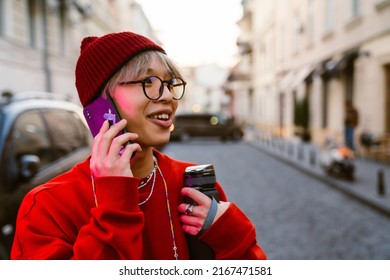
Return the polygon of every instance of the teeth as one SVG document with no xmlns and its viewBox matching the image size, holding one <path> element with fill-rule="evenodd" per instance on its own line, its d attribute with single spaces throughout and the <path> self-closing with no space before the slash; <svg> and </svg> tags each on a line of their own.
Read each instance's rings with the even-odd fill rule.
<svg viewBox="0 0 390 280">
<path fill-rule="evenodd" d="M 150 118 L 163 120 L 167 120 L 169 119 L 169 115 L 167 114 L 159 114 L 157 115 L 150 116 L 152 117 Z"/>
</svg>

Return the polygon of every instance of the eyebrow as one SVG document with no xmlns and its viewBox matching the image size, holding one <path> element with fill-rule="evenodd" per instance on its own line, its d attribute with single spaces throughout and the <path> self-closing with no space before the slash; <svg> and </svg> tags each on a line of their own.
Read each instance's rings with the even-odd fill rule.
<svg viewBox="0 0 390 280">
<path fill-rule="evenodd" d="M 148 68 L 146 72 L 146 74 L 151 75 L 160 76 L 158 72 L 151 68 Z M 165 71 L 164 69 L 164 72 L 162 76 L 162 78 L 170 76 L 169 77 L 175 76 L 174 75 L 174 73 L 166 69 Z"/>
<path fill-rule="evenodd" d="M 160 76 L 158 75 L 159 73 L 157 71 L 151 68 L 148 68 L 146 72 L 147 76 L 148 75 Z"/>
<path fill-rule="evenodd" d="M 149 68 L 148 68 L 146 72 L 148 74 L 154 74 L 155 72 L 153 69 Z"/>
</svg>

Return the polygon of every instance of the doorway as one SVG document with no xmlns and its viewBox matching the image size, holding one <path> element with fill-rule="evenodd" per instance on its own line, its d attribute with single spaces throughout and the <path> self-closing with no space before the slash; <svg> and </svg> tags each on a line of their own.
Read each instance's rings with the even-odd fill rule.
<svg viewBox="0 0 390 280">
<path fill-rule="evenodd" d="M 385 114 L 385 133 L 390 133 L 390 64 L 386 64 L 388 65 L 385 65 L 385 106 L 384 110 Z"/>
<path fill-rule="evenodd" d="M 279 132 L 279 136 L 282 137 L 284 136 L 284 122 L 285 100 L 285 94 L 281 92 L 279 95 L 279 128 L 280 126 Z"/>
</svg>

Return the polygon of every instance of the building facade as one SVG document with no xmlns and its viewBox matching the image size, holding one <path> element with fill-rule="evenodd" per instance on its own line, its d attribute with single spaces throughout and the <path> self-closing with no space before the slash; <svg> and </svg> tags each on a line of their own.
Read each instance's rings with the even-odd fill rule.
<svg viewBox="0 0 390 280">
<path fill-rule="evenodd" d="M 155 40 L 155 36 L 148 20 L 144 14 L 141 7 L 133 0 L 35 0 L 0 0 L 0 92 L 9 91 L 17 93 L 23 91 L 44 91 L 64 95 L 69 99 L 78 102 L 74 78 L 75 64 L 79 54 L 81 40 L 86 36 L 99 36 L 109 32 L 132 31 L 143 34 Z"/>
<path fill-rule="evenodd" d="M 186 93 L 180 102 L 180 106 L 178 108 L 178 113 L 221 113 L 225 115 L 230 115 L 226 108 L 230 101 L 228 96 L 225 95 L 224 86 L 229 70 L 212 63 L 189 67 L 181 67 L 184 76 L 187 83 L 186 88 Z"/>
<path fill-rule="evenodd" d="M 260 0 L 243 0 L 243 17 L 238 23 L 241 33 L 237 43 L 241 50 L 241 62 L 232 70 L 228 84 L 228 94 L 234 97 L 230 108 L 243 122 L 252 124 L 258 130 L 273 135 L 288 137 L 298 136 L 304 140 L 323 145 L 325 137 L 331 137 L 341 142 L 344 141 L 343 136 L 345 109 L 345 102 L 350 99 L 359 112 L 359 122 L 356 133 L 356 139 L 363 132 L 378 134 L 390 134 L 390 0 L 278 0 L 274 1 Z"/>
</svg>

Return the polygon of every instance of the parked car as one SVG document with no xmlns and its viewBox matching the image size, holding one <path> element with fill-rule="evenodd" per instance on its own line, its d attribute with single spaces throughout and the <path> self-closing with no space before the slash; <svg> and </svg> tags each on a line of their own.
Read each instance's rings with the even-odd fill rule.
<svg viewBox="0 0 390 280">
<path fill-rule="evenodd" d="M 0 95 L 0 259 L 8 259 L 14 235 L 15 223 L 18 209 L 23 198 L 29 190 L 68 170 L 77 163 L 85 159 L 90 153 L 92 138 L 83 116 L 81 106 L 66 101 L 50 99 L 56 94 L 27 92 L 22 94 L 13 95 L 7 94 Z"/>
<path fill-rule="evenodd" d="M 177 140 L 180 141 L 189 139 L 191 137 L 218 137 L 222 140 L 232 139 L 236 141 L 242 139 L 243 135 L 244 135 L 243 131 L 231 118 L 227 118 L 219 114 L 180 114 L 175 117 L 174 122 L 171 131 L 171 140 L 173 141 Z"/>
</svg>

